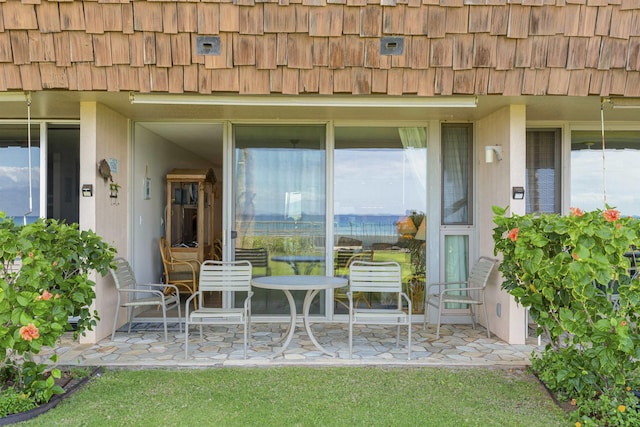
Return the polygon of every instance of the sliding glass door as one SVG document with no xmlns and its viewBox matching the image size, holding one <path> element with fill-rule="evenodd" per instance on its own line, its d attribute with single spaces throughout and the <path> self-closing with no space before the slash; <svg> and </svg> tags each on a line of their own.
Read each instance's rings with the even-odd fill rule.
<svg viewBox="0 0 640 427">
<path fill-rule="evenodd" d="M 325 125 L 236 125 L 234 129 L 234 191 L 235 211 L 233 239 L 235 259 L 261 259 L 260 263 L 254 262 L 254 276 L 266 275 L 325 274 L 326 186 L 325 168 L 326 162 Z M 288 303 L 282 292 L 256 289 L 253 299 L 253 314 L 289 314 Z M 311 307 L 311 313 L 324 314 L 324 291 Z M 301 311 L 303 294 L 293 296 Z M 236 305 L 241 303 L 242 295 L 236 295 Z"/>
<path fill-rule="evenodd" d="M 404 289 L 412 298 L 415 312 L 422 312 L 423 291 L 426 272 L 426 192 L 427 160 L 426 129 L 421 127 L 337 127 L 335 131 L 334 172 L 334 275 L 348 277 L 349 264 L 355 260 L 366 261 L 396 261 L 402 266 Z M 373 307 L 391 303 L 383 294 L 357 299 L 357 303 Z M 347 300 L 344 292 L 337 292 L 334 296 L 334 313 L 347 313 Z"/>
</svg>

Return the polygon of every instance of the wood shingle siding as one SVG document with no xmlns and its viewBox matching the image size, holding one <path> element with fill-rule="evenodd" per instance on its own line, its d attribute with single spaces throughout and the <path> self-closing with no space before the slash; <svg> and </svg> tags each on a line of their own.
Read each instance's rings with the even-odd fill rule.
<svg viewBox="0 0 640 427">
<path fill-rule="evenodd" d="M 54 0 L 0 0 L 0 91 L 58 89 L 77 91 L 124 91 L 209 94 L 215 92 L 246 94 L 375 94 L 432 96 L 461 94 L 605 96 L 610 95 L 640 96 L 640 0 L 222 0 L 157 1 L 129 0 L 60 1 Z M 198 55 L 195 48 L 198 36 L 219 36 L 220 55 Z M 380 54 L 381 37 L 403 36 L 404 50 L 394 55 Z"/>
</svg>

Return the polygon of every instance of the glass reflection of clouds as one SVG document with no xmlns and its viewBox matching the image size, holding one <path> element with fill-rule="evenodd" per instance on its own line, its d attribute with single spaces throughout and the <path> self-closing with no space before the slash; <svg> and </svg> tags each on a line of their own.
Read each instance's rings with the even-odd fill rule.
<svg viewBox="0 0 640 427">
<path fill-rule="evenodd" d="M 0 148 L 0 211 L 6 212 L 8 216 L 17 217 L 23 216 L 29 209 L 28 153 L 25 147 L 6 146 Z M 40 151 L 39 147 L 32 147 L 32 162 L 33 207 L 36 217 L 39 210 L 39 197 L 40 179 L 39 156 Z"/>
<path fill-rule="evenodd" d="M 640 132 L 621 131 L 612 133 L 609 137 L 605 132 L 605 156 L 604 169 L 605 175 L 603 181 L 603 154 L 601 148 L 601 138 L 599 132 L 586 132 L 572 133 L 571 170 L 571 205 L 586 210 L 600 209 L 604 208 L 604 202 L 603 189 L 606 184 L 606 200 L 608 205 L 619 209 L 622 215 L 640 216 L 640 198 L 637 194 L 636 185 L 640 180 Z M 584 143 L 589 138 L 597 143 Z"/>
</svg>

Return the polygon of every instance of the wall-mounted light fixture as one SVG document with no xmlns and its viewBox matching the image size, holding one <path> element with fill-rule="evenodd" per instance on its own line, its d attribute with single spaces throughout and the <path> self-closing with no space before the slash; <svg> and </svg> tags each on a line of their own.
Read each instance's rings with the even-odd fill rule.
<svg viewBox="0 0 640 427">
<path fill-rule="evenodd" d="M 167 95 L 130 93 L 130 103 L 135 104 L 193 105 L 219 105 L 254 106 L 313 107 L 379 107 L 434 108 L 464 108 L 477 106 L 477 96 L 446 96 L 428 97 L 410 96 L 394 97 L 372 96 L 289 96 L 285 95 L 279 96 L 274 95 L 266 96 L 240 95 L 231 96 L 225 95 Z"/>
<path fill-rule="evenodd" d="M 515 200 L 523 200 L 525 195 L 525 191 L 524 187 L 512 187 L 512 198 Z"/>
<path fill-rule="evenodd" d="M 494 158 L 501 162 L 502 158 L 502 147 L 498 145 L 494 146 L 485 146 L 485 162 L 488 163 L 492 163 L 494 162 Z"/>
</svg>

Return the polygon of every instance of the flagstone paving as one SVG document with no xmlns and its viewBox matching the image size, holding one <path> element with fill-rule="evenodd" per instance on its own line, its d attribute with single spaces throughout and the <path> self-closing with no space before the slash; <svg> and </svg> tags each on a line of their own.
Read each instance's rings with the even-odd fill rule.
<svg viewBox="0 0 640 427">
<path fill-rule="evenodd" d="M 442 325 L 440 339 L 435 339 L 435 327 L 429 326 L 426 330 L 420 325 L 414 325 L 412 331 L 412 359 L 407 361 L 406 338 L 406 328 L 401 335 L 400 347 L 396 348 L 395 327 L 369 326 L 354 327 L 353 358 L 348 358 L 348 329 L 344 323 L 317 323 L 312 326 L 314 334 L 321 345 L 337 355 L 333 357 L 321 352 L 314 346 L 301 325 L 296 328 L 294 338 L 285 352 L 274 357 L 274 353 L 278 350 L 284 329 L 282 325 L 271 323 L 253 323 L 252 328 L 252 342 L 245 360 L 243 356 L 242 329 L 235 326 L 212 326 L 204 328 L 204 339 L 201 344 L 197 327 L 190 332 L 189 357 L 185 360 L 184 349 L 184 332 L 178 333 L 177 323 L 170 331 L 168 343 L 163 340 L 164 334 L 157 324 L 141 325 L 155 330 L 140 330 L 136 327 L 128 334 L 125 327 L 117 332 L 114 341 L 109 337 L 95 344 L 80 344 L 69 334 L 65 335 L 56 348 L 59 365 L 123 367 L 186 367 L 307 365 L 346 366 L 369 365 L 428 366 L 529 366 L 532 351 L 540 350 L 535 337 L 529 337 L 525 345 L 510 345 L 496 337 L 487 338 L 484 328 L 472 329 L 470 325 Z M 42 350 L 40 357 L 44 360 L 51 354 L 52 350 Z"/>
</svg>

